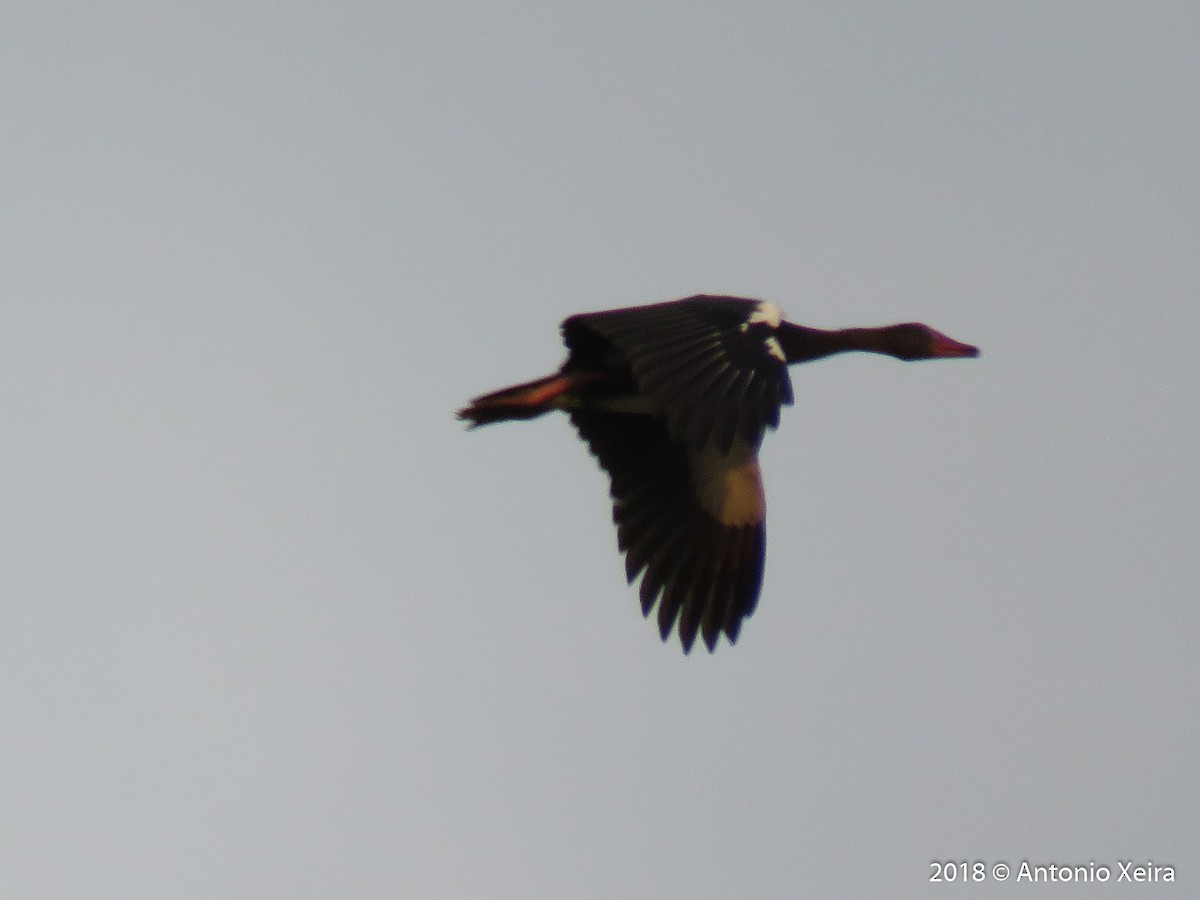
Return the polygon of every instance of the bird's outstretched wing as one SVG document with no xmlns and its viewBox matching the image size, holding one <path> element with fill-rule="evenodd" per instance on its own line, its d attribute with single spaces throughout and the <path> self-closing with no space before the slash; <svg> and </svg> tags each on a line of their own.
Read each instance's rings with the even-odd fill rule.
<svg viewBox="0 0 1200 900">
<path fill-rule="evenodd" d="M 573 353 L 568 366 L 588 367 L 592 360 L 604 360 L 615 351 L 628 368 L 656 414 L 664 418 L 673 437 L 697 448 L 712 443 L 723 452 L 728 451 L 737 438 L 756 448 L 765 429 L 778 426 L 780 406 L 792 403 L 792 392 L 784 353 L 774 334 L 780 323 L 780 311 L 769 304 L 740 298 L 700 295 L 677 301 L 573 316 L 563 322 L 564 341 Z"/>
<path fill-rule="evenodd" d="M 734 643 L 742 621 L 755 609 L 761 586 L 765 548 L 765 505 L 755 451 L 739 440 L 730 453 L 721 453 L 712 445 L 698 449 L 675 440 L 658 417 L 578 409 L 569 412 L 573 423 L 609 475 L 620 548 L 625 555 L 627 577 L 631 583 L 643 572 L 639 599 L 647 617 L 661 593 L 656 620 L 664 642 L 676 622 L 684 651 L 690 650 L 698 631 L 711 652 L 722 631 Z"/>
</svg>

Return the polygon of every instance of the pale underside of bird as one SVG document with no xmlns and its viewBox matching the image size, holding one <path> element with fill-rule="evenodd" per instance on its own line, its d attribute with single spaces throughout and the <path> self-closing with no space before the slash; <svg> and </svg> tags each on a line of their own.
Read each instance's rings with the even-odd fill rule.
<svg viewBox="0 0 1200 900">
<path fill-rule="evenodd" d="M 785 322 L 780 308 L 766 302 L 735 297 L 700 295 L 677 301 L 570 316 L 561 326 L 569 356 L 556 374 L 474 398 L 458 415 L 473 427 L 508 420 L 529 419 L 558 408 L 564 411 L 610 478 L 614 521 L 630 584 L 641 576 L 639 596 L 646 617 L 657 606 L 657 623 L 664 642 L 675 627 L 686 653 L 699 633 L 711 652 L 722 634 L 735 643 L 743 621 L 754 611 L 761 590 L 765 553 L 765 500 L 757 453 L 765 432 L 778 426 L 780 408 L 793 402 L 788 365 L 851 350 L 882 353 L 906 360 L 977 356 L 978 350 L 919 323 L 835 330 L 816 329 Z"/>
</svg>

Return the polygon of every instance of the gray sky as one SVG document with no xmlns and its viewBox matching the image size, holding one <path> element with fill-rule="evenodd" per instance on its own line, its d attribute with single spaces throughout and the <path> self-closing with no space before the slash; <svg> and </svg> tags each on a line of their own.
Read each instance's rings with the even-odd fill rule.
<svg viewBox="0 0 1200 900">
<path fill-rule="evenodd" d="M 1110 866 L 1103 896 L 1194 897 L 1200 889 L 1198 476 L 1196 335 L 1200 329 L 1200 8 L 1190 3 L 827 4 L 241 3 L 8 4 L 0 24 L 3 105 L 0 389 L 7 425 L 0 438 L 0 894 L 7 898 L 528 897 L 1081 896 L 1068 885 L 929 885 L 931 860 Z M 800 323 L 828 327 L 919 319 L 984 349 L 980 360 L 914 364 L 850 356 L 792 370 L 797 402 L 763 448 L 770 513 L 765 590 L 737 646 L 684 656 L 642 619 L 615 549 L 605 480 L 562 417 L 465 433 L 451 414 L 470 395 L 550 372 L 561 360 L 557 323 L 572 312 L 670 299 L 705 290 L 769 298 Z M 1177 885 L 1116 885 L 1119 859 L 1175 865 Z"/>
</svg>

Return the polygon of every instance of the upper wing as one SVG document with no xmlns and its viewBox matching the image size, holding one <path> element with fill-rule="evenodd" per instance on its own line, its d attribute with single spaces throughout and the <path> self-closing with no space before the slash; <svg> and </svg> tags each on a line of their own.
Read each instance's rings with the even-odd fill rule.
<svg viewBox="0 0 1200 900">
<path fill-rule="evenodd" d="M 657 617 L 661 637 L 666 640 L 677 619 L 679 636 L 685 652 L 692 648 L 698 629 L 711 652 L 722 630 L 734 643 L 742 621 L 754 611 L 761 587 L 765 548 L 765 507 L 757 460 L 752 449 L 739 441 L 727 455 L 711 447 L 695 449 L 674 441 L 661 420 L 648 415 L 628 415 L 597 410 L 571 409 L 571 420 L 610 476 L 619 548 L 625 553 L 627 578 L 632 583 L 644 569 L 639 593 L 644 614 L 648 616 L 661 593 Z"/>
<path fill-rule="evenodd" d="M 602 355 L 604 350 L 614 349 L 628 366 L 640 389 L 677 439 L 700 448 L 712 441 L 722 451 L 728 451 L 738 436 L 751 447 L 757 446 L 766 427 L 777 427 L 781 405 L 792 404 L 792 392 L 784 354 L 773 334 L 780 321 L 777 309 L 756 300 L 700 295 L 679 301 L 572 316 L 563 323 L 564 340 L 574 356 Z"/>
</svg>

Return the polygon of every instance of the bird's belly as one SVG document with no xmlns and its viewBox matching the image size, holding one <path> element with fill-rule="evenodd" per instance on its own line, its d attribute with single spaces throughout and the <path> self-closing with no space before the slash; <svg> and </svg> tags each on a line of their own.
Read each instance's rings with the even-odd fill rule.
<svg viewBox="0 0 1200 900">
<path fill-rule="evenodd" d="M 595 408 L 611 412 L 649 415 L 654 413 L 647 397 L 640 394 L 630 394 L 616 397 L 599 399 L 592 401 Z"/>
<path fill-rule="evenodd" d="M 583 396 L 575 395 L 563 395 L 557 403 L 564 409 L 587 409 L 626 414 L 653 415 L 654 412 L 647 397 L 640 394 L 625 394 L 613 396 Z"/>
</svg>

